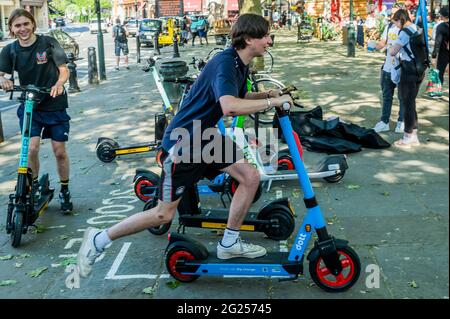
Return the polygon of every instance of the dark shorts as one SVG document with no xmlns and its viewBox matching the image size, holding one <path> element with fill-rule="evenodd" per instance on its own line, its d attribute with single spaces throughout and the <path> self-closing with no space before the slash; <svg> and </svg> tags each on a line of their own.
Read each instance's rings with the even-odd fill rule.
<svg viewBox="0 0 450 319">
<path fill-rule="evenodd" d="M 228 138 L 222 138 L 221 143 L 224 151 L 226 143 L 228 145 L 226 149 L 229 152 L 221 152 L 220 159 L 216 162 L 212 161 L 196 163 L 197 162 L 180 162 L 179 158 L 173 155 L 173 151 L 176 146 L 168 152 L 164 150 L 161 158 L 162 164 L 162 171 L 159 188 L 159 199 L 164 202 L 173 202 L 180 198 L 185 190 L 195 186 L 199 180 L 205 178 L 212 179 L 221 173 L 221 170 L 235 163 L 239 160 L 243 158 L 243 154 L 236 144 Z M 205 150 L 203 146 L 202 151 Z M 230 156 L 231 152 L 233 156 Z"/>
<path fill-rule="evenodd" d="M 64 142 L 68 141 L 70 128 L 70 117 L 64 109 L 63 111 L 45 112 L 34 111 L 32 115 L 32 121 L 31 132 L 30 137 L 35 137 L 37 136 L 43 139 L 49 138 L 55 141 L 60 142 Z M 17 115 L 19 118 L 19 122 L 21 131 L 23 131 L 24 105 L 21 105 L 17 111 Z"/>
<path fill-rule="evenodd" d="M 129 51 L 128 47 L 128 43 L 123 43 L 115 42 L 115 55 L 119 57 L 122 50 L 123 55 L 128 55 Z"/>
</svg>

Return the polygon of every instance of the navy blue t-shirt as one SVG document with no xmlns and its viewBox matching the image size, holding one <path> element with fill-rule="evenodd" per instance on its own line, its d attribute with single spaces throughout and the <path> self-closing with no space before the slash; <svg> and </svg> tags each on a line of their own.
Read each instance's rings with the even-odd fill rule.
<svg viewBox="0 0 450 319">
<path fill-rule="evenodd" d="M 202 136 L 203 131 L 209 128 L 215 127 L 223 114 L 219 100 L 221 96 L 229 95 L 240 98 L 244 98 L 247 92 L 246 80 L 248 76 L 248 67 L 242 61 L 234 48 L 231 47 L 218 54 L 210 61 L 206 65 L 184 99 L 180 108 L 166 129 L 162 142 L 163 147 L 167 152 L 176 144 L 179 139 L 182 140 L 185 134 L 178 134 L 177 128 L 182 128 L 188 131 L 190 135 L 190 142 L 192 145 L 192 136 Z M 194 130 L 193 120 L 201 120 L 201 129 L 196 125 Z M 188 141 L 183 140 L 183 144 Z"/>
</svg>

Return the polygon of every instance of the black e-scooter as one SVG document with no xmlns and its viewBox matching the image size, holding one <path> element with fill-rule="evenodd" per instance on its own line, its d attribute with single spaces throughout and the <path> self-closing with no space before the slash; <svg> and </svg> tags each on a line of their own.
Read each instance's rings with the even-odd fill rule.
<svg viewBox="0 0 450 319">
<path fill-rule="evenodd" d="M 266 204 L 257 211 L 250 211 L 247 215 L 240 229 L 243 231 L 262 232 L 266 234 L 268 238 L 275 240 L 285 240 L 291 235 L 295 228 L 295 223 L 293 210 L 287 198 L 281 198 L 272 201 Z M 179 217 L 179 223 L 178 232 L 185 232 L 186 227 L 206 228 L 217 229 L 225 229 L 227 222 L 229 209 L 225 208 L 214 208 L 202 209 L 199 204 L 199 198 L 198 187 L 194 187 L 187 189 L 180 202 L 177 209 Z M 160 226 L 147 229 L 154 235 L 161 235 L 166 233 L 171 227 L 171 222 Z M 158 189 L 156 189 L 155 196 L 145 204 L 144 210 L 156 207 L 158 199 Z"/>
<path fill-rule="evenodd" d="M 287 104 L 283 106 L 285 110 L 277 109 L 282 129 L 292 156 L 304 196 L 304 202 L 307 209 L 307 213 L 296 237 L 293 245 L 289 253 L 279 252 L 269 252 L 266 256 L 250 260 L 246 258 L 236 258 L 229 260 L 222 260 L 215 257 L 215 252 L 210 253 L 201 242 L 177 233 L 170 233 L 165 257 L 167 270 L 176 280 L 183 282 L 191 282 L 202 276 L 245 276 L 284 277 L 279 280 L 293 280 L 303 273 L 304 254 L 314 230 L 318 237 L 307 257 L 311 277 L 318 286 L 328 292 L 339 292 L 347 290 L 355 284 L 359 278 L 361 267 L 358 255 L 348 244 L 346 240 L 336 239 L 328 234 L 326 224 L 314 193 L 306 170 L 300 156 L 296 141 L 292 132 L 292 126 L 286 111 L 291 107 Z"/>
<path fill-rule="evenodd" d="M 19 247 L 21 241 L 22 235 L 27 233 L 29 226 L 33 226 L 38 217 L 42 215 L 53 197 L 54 189 L 50 188 L 48 174 L 44 174 L 39 181 L 39 187 L 40 197 L 36 203 L 34 194 L 37 190 L 33 190 L 33 183 L 32 172 L 28 165 L 28 153 L 31 129 L 33 109 L 39 100 L 39 94 L 49 94 L 51 89 L 36 87 L 32 85 L 26 86 L 14 86 L 12 91 L 22 92 L 25 97 L 25 107 L 23 123 L 21 149 L 18 173 L 18 177 L 15 192 L 15 194 L 10 194 L 7 211 L 6 232 L 11 235 L 11 245 L 14 247 Z"/>
</svg>

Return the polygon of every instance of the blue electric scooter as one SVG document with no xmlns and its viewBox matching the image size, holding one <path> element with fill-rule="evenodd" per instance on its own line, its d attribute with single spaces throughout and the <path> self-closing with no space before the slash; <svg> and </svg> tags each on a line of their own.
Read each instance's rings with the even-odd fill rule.
<svg viewBox="0 0 450 319">
<path fill-rule="evenodd" d="M 291 123 L 288 116 L 289 105 L 286 104 L 283 110 L 277 108 L 280 124 L 289 147 L 304 195 L 304 202 L 307 209 L 307 213 L 297 235 L 293 246 L 289 253 L 279 252 L 269 252 L 266 256 L 249 261 L 247 258 L 236 258 L 232 260 L 220 260 L 215 257 L 215 252 L 210 254 L 207 249 L 202 243 L 187 236 L 177 233 L 170 233 L 169 242 L 166 252 L 165 260 L 168 271 L 176 280 L 183 282 L 191 282 L 202 276 L 244 276 L 285 277 L 280 280 L 295 280 L 299 274 L 303 274 L 303 268 L 304 254 L 314 230 L 319 238 L 315 241 L 314 246 L 307 256 L 309 262 L 309 272 L 314 282 L 321 288 L 329 292 L 342 292 L 353 286 L 359 278 L 361 266 L 357 253 L 349 246 L 346 240 L 336 239 L 328 234 L 325 222 L 311 185 L 308 174 L 302 161 L 298 150 Z"/>
<path fill-rule="evenodd" d="M 21 147 L 17 184 L 16 185 L 15 194 L 10 194 L 8 204 L 6 226 L 6 232 L 11 235 L 11 245 L 14 247 L 19 247 L 22 238 L 22 234 L 26 234 L 29 226 L 33 226 L 38 217 L 42 215 L 53 197 L 54 189 L 50 189 L 48 174 L 44 174 L 39 181 L 39 189 L 40 195 L 37 199 L 34 195 L 37 189 L 33 189 L 32 171 L 28 166 L 28 153 L 31 129 L 33 109 L 38 101 L 41 94 L 50 94 L 50 89 L 36 87 L 32 85 L 27 86 L 14 86 L 12 91 L 22 92 L 22 97 L 25 97 L 25 107 L 23 123 Z"/>
</svg>

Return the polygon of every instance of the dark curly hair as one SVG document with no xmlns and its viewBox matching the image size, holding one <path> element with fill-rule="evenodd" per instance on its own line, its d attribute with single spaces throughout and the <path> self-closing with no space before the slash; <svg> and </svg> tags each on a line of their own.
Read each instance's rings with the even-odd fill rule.
<svg viewBox="0 0 450 319">
<path fill-rule="evenodd" d="M 260 15 L 249 13 L 240 16 L 232 27 L 231 32 L 232 45 L 237 49 L 244 49 L 247 45 L 245 41 L 247 39 L 260 39 L 267 35 L 269 31 L 270 27 L 269 22 L 264 18 Z"/>
</svg>

